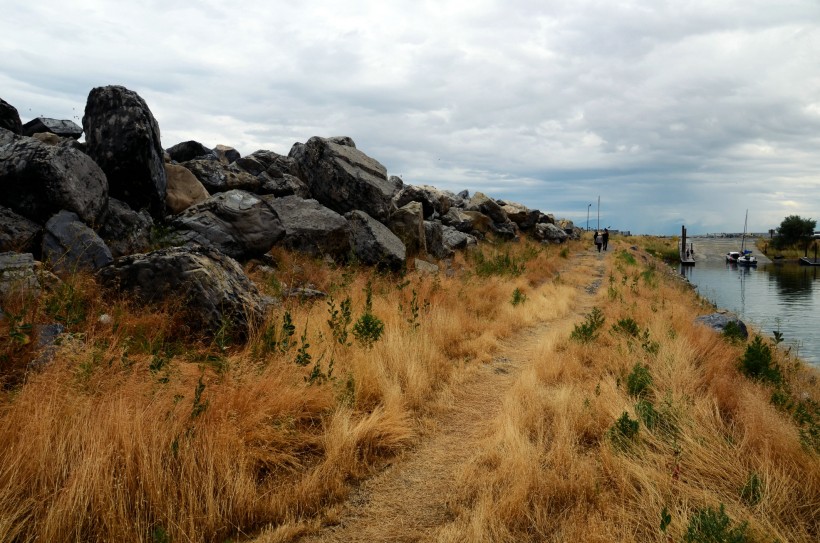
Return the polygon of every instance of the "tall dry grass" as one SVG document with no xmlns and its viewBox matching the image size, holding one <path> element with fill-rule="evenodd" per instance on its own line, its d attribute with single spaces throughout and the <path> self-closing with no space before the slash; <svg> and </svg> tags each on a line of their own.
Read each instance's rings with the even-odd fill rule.
<svg viewBox="0 0 820 543">
<path fill-rule="evenodd" d="M 422 419 L 434 396 L 444 393 L 464 369 L 491 359 L 501 340 L 538 320 L 540 312 L 551 310 L 551 300 L 542 289 L 564 260 L 559 249 L 526 242 L 481 248 L 488 260 L 504 254 L 526 269 L 478 272 L 475 254 L 457 255 L 447 274 L 386 276 L 354 266 L 340 267 L 278 250 L 271 253 L 276 267 L 249 264 L 248 273 L 267 292 L 277 296 L 295 287 L 310 286 L 331 293 L 336 306 L 349 297 L 353 324 L 363 313 L 368 282 L 372 291 L 372 312 L 384 325 L 383 335 L 368 348 L 350 335 L 343 344 L 335 340 L 328 301 L 285 298 L 245 343 L 232 342 L 229 337 L 203 338 L 182 319 L 176 302 L 148 307 L 100 290 L 90 276 L 79 274 L 64 278 L 66 287 L 37 299 L 23 299 L 3 307 L 23 316 L 20 324 L 62 321 L 68 329 L 52 361 L 39 371 L 25 371 L 26 363 L 37 355 L 34 331 L 2 323 L 0 350 L 7 378 L 0 404 L 0 541 L 223 541 L 252 533 L 264 526 L 292 526 L 347 494 L 351 482 L 367 475 L 384 460 L 413 445 L 423 427 Z M 282 332 L 286 316 L 293 325 L 292 337 Z M 527 301 L 512 305 L 516 288 Z"/>
<path fill-rule="evenodd" d="M 692 322 L 703 311 L 702 302 L 661 264 L 616 244 L 616 253 L 609 258 L 606 279 L 594 302 L 606 318 L 595 341 L 586 343 L 571 339 L 575 323 L 543 336 L 533 351 L 532 363 L 521 372 L 483 446 L 461 473 L 458 492 L 464 497 L 454 505 L 455 521 L 438 534 L 438 541 L 682 541 L 697 511 L 723 506 L 734 528 L 747 522 L 746 541 L 817 541 L 820 536 L 820 453 L 800 432 L 789 412 L 772 404 L 773 386 L 744 377 L 737 366 L 747 344 L 734 342 Z M 777 350 L 775 357 L 781 368 L 788 368 L 791 400 L 820 399 L 817 373 Z M 652 381 L 638 397 L 629 377 L 638 364 L 647 368 Z M 624 413 L 639 425 L 635 438 L 618 438 L 616 422 Z M 630 334 L 612 327 L 629 319 L 637 323 L 638 333 Z"/>
</svg>

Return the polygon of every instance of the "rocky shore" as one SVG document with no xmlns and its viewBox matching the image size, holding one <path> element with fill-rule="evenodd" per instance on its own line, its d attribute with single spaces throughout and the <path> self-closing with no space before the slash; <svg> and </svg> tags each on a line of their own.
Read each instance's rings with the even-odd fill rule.
<svg viewBox="0 0 820 543">
<path fill-rule="evenodd" d="M 393 272 L 402 272 L 408 266 L 425 267 L 488 238 L 515 240 L 523 232 L 546 243 L 560 243 L 581 233 L 571 222 L 519 204 L 464 191 L 457 194 L 426 185 L 407 185 L 373 158 L 360 151 L 350 137 L 313 137 L 304 143 L 295 143 L 286 157 L 265 149 L 243 156 L 230 146 L 208 147 L 196 141 L 185 141 L 163 150 L 159 125 L 145 101 L 136 93 L 118 85 L 90 90 L 81 127 L 69 120 L 38 118 L 23 124 L 15 107 L 0 100 L 0 297 L 40 290 L 57 275 L 82 270 L 93 272 L 104 286 L 131 292 L 148 302 L 158 302 L 171 295 L 185 295 L 190 319 L 206 331 L 214 331 L 229 319 L 243 335 L 275 301 L 262 296 L 245 274 L 240 263 L 263 257 L 276 245 L 340 263 L 351 260 Z"/>
</svg>

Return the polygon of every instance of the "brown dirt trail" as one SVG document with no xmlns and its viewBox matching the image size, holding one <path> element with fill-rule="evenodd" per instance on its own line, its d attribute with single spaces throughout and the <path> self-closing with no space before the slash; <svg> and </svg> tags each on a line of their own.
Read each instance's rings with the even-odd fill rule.
<svg viewBox="0 0 820 543">
<path fill-rule="evenodd" d="M 344 542 L 411 542 L 434 541 L 436 533 L 453 519 L 449 504 L 457 498 L 453 493 L 458 471 L 476 454 L 487 432 L 487 422 L 499 413 L 505 393 L 511 386 L 521 368 L 530 363 L 528 357 L 529 347 L 547 330 L 557 326 L 570 327 L 592 308 L 605 272 L 605 254 L 588 251 L 571 256 L 561 275 L 583 272 L 572 303 L 573 313 L 559 317 L 550 317 L 504 341 L 501 352 L 492 362 L 471 369 L 462 381 L 447 389 L 437 401 L 428 424 L 429 428 L 416 447 L 393 460 L 387 468 L 359 485 L 343 504 L 327 515 L 326 526 L 317 532 L 298 539 L 300 543 Z"/>
</svg>

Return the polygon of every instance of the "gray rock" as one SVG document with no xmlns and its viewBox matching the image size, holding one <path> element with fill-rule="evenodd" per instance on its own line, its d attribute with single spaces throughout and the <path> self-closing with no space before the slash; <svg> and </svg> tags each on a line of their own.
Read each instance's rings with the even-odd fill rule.
<svg viewBox="0 0 820 543">
<path fill-rule="evenodd" d="M 738 328 L 743 339 L 748 339 L 748 331 L 745 323 L 735 316 L 727 313 L 714 313 L 709 315 L 700 316 L 695 319 L 696 323 L 702 324 L 719 332 L 723 332 L 729 323 L 734 323 Z"/>
<path fill-rule="evenodd" d="M 14 251 L 24 253 L 39 251 L 39 246 L 42 233 L 42 227 L 38 224 L 15 213 L 6 207 L 0 206 L 0 252 Z"/>
<path fill-rule="evenodd" d="M 491 231 L 498 237 L 505 240 L 512 241 L 518 239 L 518 229 L 515 223 L 509 220 L 504 223 L 491 223 L 490 226 Z"/>
<path fill-rule="evenodd" d="M 79 139 L 83 132 L 83 128 L 70 120 L 62 120 L 42 117 L 38 117 L 22 125 L 22 135 L 27 136 L 32 136 L 37 133 L 50 133 L 62 137 L 75 139 Z"/>
<path fill-rule="evenodd" d="M 312 288 L 302 287 L 298 287 L 294 288 L 283 288 L 282 295 L 287 298 L 295 298 L 303 300 L 312 299 L 321 299 L 327 297 L 327 293 Z"/>
<path fill-rule="evenodd" d="M 65 332 L 65 327 L 61 324 L 56 323 L 52 324 L 39 324 L 35 326 L 36 346 L 40 351 L 36 358 L 29 362 L 27 369 L 31 371 L 36 371 L 40 370 L 52 362 L 57 352 L 60 342 L 62 336 Z"/>
<path fill-rule="evenodd" d="M 180 163 L 195 159 L 214 160 L 218 160 L 217 155 L 210 149 L 199 142 L 192 140 L 179 143 L 165 150 L 172 160 Z"/>
<path fill-rule="evenodd" d="M 5 300 L 13 296 L 31 296 L 35 298 L 39 296 L 41 291 L 41 286 L 35 270 L 35 261 L 32 254 L 25 253 L 6 252 L 8 253 L 0 253 L 0 299 Z"/>
<path fill-rule="evenodd" d="M 389 226 L 391 231 L 404 243 L 408 255 L 423 254 L 427 252 L 424 224 L 423 207 L 421 203 L 416 201 L 412 201 L 398 209 L 390 218 Z"/>
<path fill-rule="evenodd" d="M 111 195 L 125 202 L 133 209 L 147 208 L 154 219 L 164 219 L 167 181 L 164 163 L 164 152 L 161 145 L 159 126 L 144 100 L 137 93 L 120 86 L 95 87 L 89 94 L 82 123 L 86 136 L 87 152 L 99 165 L 107 176 Z"/>
<path fill-rule="evenodd" d="M 477 244 L 477 239 L 473 236 L 449 226 L 443 226 L 442 231 L 442 239 L 444 246 L 452 250 L 460 250 L 465 249 L 469 246 Z"/>
<path fill-rule="evenodd" d="M 566 241 L 568 237 L 567 233 L 562 228 L 550 223 L 538 223 L 533 230 L 533 237 L 540 241 L 559 243 Z"/>
<path fill-rule="evenodd" d="M 216 160 L 196 159 L 180 164 L 193 173 L 211 195 L 236 189 L 256 193 L 263 182 L 258 177 L 240 169 L 234 164 L 226 165 Z"/>
<path fill-rule="evenodd" d="M 398 189 L 397 185 L 388 180 L 384 166 L 355 148 L 355 144 L 348 138 L 326 138 L 312 137 L 306 144 L 296 143 L 288 155 L 295 160 L 298 170 L 298 175 L 308 186 L 313 198 L 332 210 L 342 213 L 359 210 L 382 222 L 386 222 L 396 207 L 392 200 Z"/>
<path fill-rule="evenodd" d="M 351 245 L 355 256 L 364 264 L 394 271 L 404 270 L 406 255 L 406 248 L 400 239 L 381 223 L 363 211 L 357 210 L 349 212 L 345 216 L 350 226 Z"/>
<path fill-rule="evenodd" d="M 453 199 L 451 195 L 434 187 L 427 185 L 413 186 L 415 185 L 406 185 L 395 197 L 396 205 L 400 207 L 405 205 L 410 202 L 418 202 L 422 205 L 425 219 L 428 219 L 435 213 L 442 217 L 447 214 L 453 204 Z"/>
<path fill-rule="evenodd" d="M 497 202 L 480 192 L 476 192 L 465 206 L 465 209 L 469 211 L 478 211 L 490 217 L 494 223 L 501 224 L 508 222 L 508 216 Z"/>
<path fill-rule="evenodd" d="M 258 176 L 261 181 L 261 185 L 258 191 L 261 194 L 270 194 L 279 197 L 294 195 L 305 199 L 310 198 L 310 191 L 306 184 L 300 179 L 287 173 L 277 178 L 270 177 L 268 173 L 264 172 Z"/>
<path fill-rule="evenodd" d="M 22 133 L 22 124 L 17 110 L 15 107 L 1 99 L 0 100 L 0 129 L 6 129 L 18 135 Z"/>
<path fill-rule="evenodd" d="M 100 236 L 105 242 L 114 258 L 135 253 L 141 253 L 146 251 L 151 247 L 154 222 L 147 210 L 134 211 L 125 203 L 113 198 L 109 198 L 108 212 L 98 232 Z"/>
<path fill-rule="evenodd" d="M 348 221 L 337 213 L 323 206 L 315 200 L 306 200 L 296 196 L 288 196 L 281 198 L 275 198 L 271 196 L 262 196 L 276 212 L 285 231 L 285 235 L 279 243 L 286 248 L 318 257 L 328 255 L 336 261 L 344 260 L 349 255 L 351 248 Z"/>
<path fill-rule="evenodd" d="M 96 270 L 112 262 L 113 258 L 110 250 L 96 232 L 84 224 L 75 213 L 63 210 L 58 213 L 46 223 L 42 243 L 42 258 L 44 262 L 49 262 L 54 270 L 62 272 L 73 272 L 79 270 Z"/>
<path fill-rule="evenodd" d="M 196 234 L 185 239 L 212 246 L 232 258 L 243 260 L 267 253 L 285 234 L 285 230 L 276 212 L 267 201 L 245 191 L 234 190 L 214 195 L 203 202 L 190 207 L 182 213 L 170 219 L 171 227 Z"/>
<path fill-rule="evenodd" d="M 29 137 L 15 136 L 12 141 L 0 146 L 0 203 L 17 213 L 39 224 L 43 224 L 52 216 L 61 210 L 73 211 L 88 225 L 96 225 L 106 211 L 108 195 L 108 183 L 105 175 L 98 165 L 87 155 L 69 146 L 49 146 Z"/>
<path fill-rule="evenodd" d="M 419 274 L 437 275 L 440 269 L 438 265 L 416 258 L 414 261 L 414 268 Z"/>
<path fill-rule="evenodd" d="M 263 320 L 269 302 L 261 294 L 236 261 L 214 249 L 203 247 L 173 247 L 124 257 L 101 269 L 97 275 L 103 284 L 133 293 L 145 302 L 154 303 L 173 297 L 180 297 L 185 300 L 184 308 L 187 321 L 194 331 L 200 330 L 213 334 L 228 326 L 228 331 L 240 337 L 246 337 L 252 328 Z"/>
<path fill-rule="evenodd" d="M 451 207 L 446 214 L 441 217 L 441 221 L 444 225 L 452 227 L 462 232 L 468 233 L 474 230 L 473 224 L 474 218 L 472 215 L 459 208 Z"/>
<path fill-rule="evenodd" d="M 439 221 L 424 221 L 425 239 L 428 254 L 440 259 L 448 258 L 453 255 L 453 249 L 444 242 L 444 227 Z"/>
</svg>

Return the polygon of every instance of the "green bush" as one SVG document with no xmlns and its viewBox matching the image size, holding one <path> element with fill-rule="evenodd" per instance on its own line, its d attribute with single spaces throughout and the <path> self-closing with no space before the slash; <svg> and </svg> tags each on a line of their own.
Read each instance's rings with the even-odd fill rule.
<svg viewBox="0 0 820 543">
<path fill-rule="evenodd" d="M 729 321 L 723 329 L 722 333 L 725 338 L 731 341 L 736 341 L 741 342 L 745 340 L 742 329 L 736 321 Z"/>
<path fill-rule="evenodd" d="M 613 332 L 620 333 L 629 336 L 633 337 L 637 337 L 640 333 L 640 329 L 636 321 L 631 318 L 624 318 L 626 319 L 621 319 L 614 325 L 612 327 Z"/>
<path fill-rule="evenodd" d="M 370 348 L 374 343 L 380 339 L 384 329 L 384 324 L 379 318 L 372 314 L 372 285 L 368 280 L 365 290 L 366 299 L 364 313 L 353 326 L 353 335 L 362 346 Z"/>
<path fill-rule="evenodd" d="M 516 305 L 523 304 L 527 300 L 527 296 L 517 287 L 513 292 L 511 303 L 514 306 L 518 306 Z"/>
<path fill-rule="evenodd" d="M 603 326 L 605 319 L 602 312 L 599 308 L 594 308 L 586 317 L 583 323 L 575 326 L 569 338 L 582 343 L 588 343 L 597 339 L 599 329 Z"/>
<path fill-rule="evenodd" d="M 608 436 L 615 447 L 622 450 L 628 448 L 631 443 L 636 439 L 639 429 L 639 422 L 630 418 L 625 410 L 620 418 L 613 424 L 608 431 Z"/>
<path fill-rule="evenodd" d="M 510 256 L 509 252 L 500 253 L 496 253 L 488 258 L 481 249 L 472 252 L 476 274 L 482 277 L 497 276 L 511 276 L 515 277 L 521 275 L 525 270 L 526 266 L 525 262 L 529 259 L 525 256 L 521 257 Z"/>
<path fill-rule="evenodd" d="M 628 395 L 639 398 L 646 394 L 653 381 L 653 380 L 648 367 L 637 362 L 633 367 L 632 371 L 628 376 L 626 382 Z"/>
<path fill-rule="evenodd" d="M 775 384 L 781 383 L 783 378 L 779 368 L 773 359 L 771 347 L 759 336 L 755 336 L 754 340 L 748 345 L 744 354 L 740 362 L 740 369 L 742 373 L 751 378 Z"/>
<path fill-rule="evenodd" d="M 686 533 L 684 537 L 684 542 L 689 543 L 744 543 L 749 540 L 746 535 L 747 523 L 743 523 L 735 526 L 731 519 L 726 515 L 724 505 L 720 504 L 719 511 L 710 507 L 697 510 L 690 518 Z"/>
<path fill-rule="evenodd" d="M 654 405 L 649 401 L 645 399 L 640 399 L 635 405 L 635 409 L 636 413 L 645 426 L 649 429 L 652 430 L 659 426 L 661 418 L 659 412 L 654 409 Z"/>
<path fill-rule="evenodd" d="M 762 501 L 763 495 L 763 482 L 757 473 L 751 472 L 746 482 L 740 492 L 741 500 L 748 505 L 753 506 L 758 504 Z"/>
</svg>

